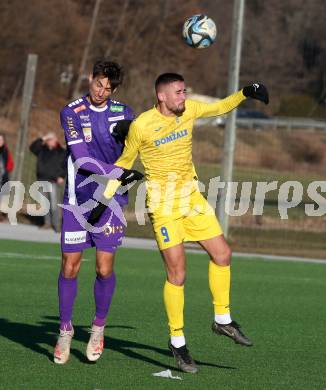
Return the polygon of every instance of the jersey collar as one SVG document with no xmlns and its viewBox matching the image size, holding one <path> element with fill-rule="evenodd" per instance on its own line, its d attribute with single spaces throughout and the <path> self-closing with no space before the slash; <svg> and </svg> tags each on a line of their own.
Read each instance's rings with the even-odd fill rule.
<svg viewBox="0 0 326 390">
<path fill-rule="evenodd" d="M 107 104 L 103 107 L 97 107 L 91 104 L 88 99 L 88 95 L 87 94 L 84 98 L 84 100 L 87 104 L 88 107 L 93 111 L 98 112 L 102 112 L 107 110 L 108 108 L 108 104 Z"/>
<path fill-rule="evenodd" d="M 98 112 L 102 112 L 107 110 L 108 106 L 108 105 L 103 106 L 105 107 L 98 107 L 94 106 L 91 104 L 90 103 L 89 108 L 92 110 Z"/>
</svg>

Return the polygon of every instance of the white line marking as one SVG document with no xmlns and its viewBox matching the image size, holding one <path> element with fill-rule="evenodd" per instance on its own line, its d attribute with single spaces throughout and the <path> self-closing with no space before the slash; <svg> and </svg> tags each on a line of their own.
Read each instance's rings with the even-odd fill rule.
<svg viewBox="0 0 326 390">
<path fill-rule="evenodd" d="M 45 260 L 61 260 L 61 256 L 49 256 L 45 255 L 27 254 L 11 252 L 0 252 L 0 260 L 3 258 L 13 258 L 26 259 Z M 83 257 L 82 261 L 90 261 L 90 259 L 84 258 Z"/>
<path fill-rule="evenodd" d="M 274 255 L 249 253 L 233 252 L 232 254 L 232 258 L 236 258 L 238 260 L 243 259 L 251 261 L 252 260 L 257 260 L 267 262 L 286 262 L 314 264 L 319 264 L 326 265 L 326 260 L 321 259 L 309 258 L 303 258 L 288 256 L 280 256 Z M 205 251 L 199 248 L 197 249 L 191 249 L 185 248 L 187 253 L 197 254 L 202 255 L 208 255 Z"/>
<path fill-rule="evenodd" d="M 256 260 L 271 261 L 279 261 L 298 262 L 303 263 L 322 264 L 326 265 L 326 258 L 322 259 L 302 257 L 286 256 L 265 254 L 255 253 L 233 252 L 233 258 L 247 258 Z M 151 250 L 158 251 L 157 245 L 154 239 L 145 239 L 129 237 L 124 237 L 122 248 L 135 249 L 146 249 Z M 205 255 L 207 256 L 207 254 L 199 245 L 189 242 L 184 243 L 186 252 L 191 253 Z"/>
</svg>

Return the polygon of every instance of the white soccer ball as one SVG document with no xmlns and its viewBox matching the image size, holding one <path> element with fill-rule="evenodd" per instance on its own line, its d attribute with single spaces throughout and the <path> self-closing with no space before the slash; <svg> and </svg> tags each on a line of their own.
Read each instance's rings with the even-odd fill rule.
<svg viewBox="0 0 326 390">
<path fill-rule="evenodd" d="M 209 47 L 216 39 L 216 25 L 212 19 L 205 15 L 200 14 L 198 15 L 194 15 L 186 19 L 186 20 L 183 26 L 182 34 L 185 41 L 191 47 L 200 49 Z"/>
</svg>

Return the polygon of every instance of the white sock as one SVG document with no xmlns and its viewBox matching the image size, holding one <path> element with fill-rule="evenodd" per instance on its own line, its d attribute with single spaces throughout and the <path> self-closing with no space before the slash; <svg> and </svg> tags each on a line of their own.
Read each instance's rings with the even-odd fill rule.
<svg viewBox="0 0 326 390">
<path fill-rule="evenodd" d="M 186 344 L 185 337 L 183 336 L 171 336 L 170 339 L 171 339 L 171 343 L 175 348 L 179 348 L 185 345 Z"/>
<path fill-rule="evenodd" d="M 232 322 L 231 318 L 230 313 L 226 313 L 228 314 L 215 314 L 215 322 L 217 322 L 219 324 L 225 325 L 230 323 Z"/>
</svg>

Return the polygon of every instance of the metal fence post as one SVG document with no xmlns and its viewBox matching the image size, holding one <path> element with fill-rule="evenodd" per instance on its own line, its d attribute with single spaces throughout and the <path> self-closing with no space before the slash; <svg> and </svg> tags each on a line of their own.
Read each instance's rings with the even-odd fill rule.
<svg viewBox="0 0 326 390">
<path fill-rule="evenodd" d="M 225 237 L 228 237 L 229 217 L 228 213 L 229 207 L 229 201 L 226 196 L 228 183 L 232 181 L 233 171 L 234 153 L 236 137 L 236 110 L 233 110 L 228 116 L 225 129 L 224 138 L 221 179 L 225 183 L 225 187 L 221 191 L 221 196 L 219 197 L 218 210 L 219 221 L 220 221 Z M 233 18 L 232 39 L 230 53 L 229 65 L 228 96 L 238 90 L 242 40 L 244 10 L 245 0 L 234 0 L 233 11 Z"/>
<path fill-rule="evenodd" d="M 20 124 L 18 132 L 18 137 L 16 146 L 15 151 L 15 161 L 14 180 L 21 181 L 27 144 L 28 134 L 28 128 L 29 116 L 31 108 L 34 89 L 35 80 L 37 65 L 38 55 L 34 54 L 29 54 L 28 57 L 25 75 L 23 90 L 22 104 L 21 109 Z"/>
</svg>

